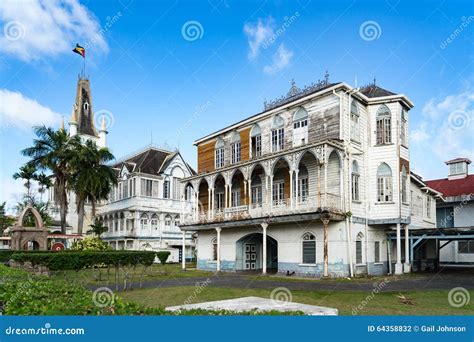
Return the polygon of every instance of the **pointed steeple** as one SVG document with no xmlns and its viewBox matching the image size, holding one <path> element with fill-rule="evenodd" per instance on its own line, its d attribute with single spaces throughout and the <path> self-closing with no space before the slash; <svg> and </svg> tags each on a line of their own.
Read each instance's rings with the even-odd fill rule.
<svg viewBox="0 0 474 342">
<path fill-rule="evenodd" d="M 64 131 L 65 130 L 64 121 L 64 116 L 62 116 L 61 119 L 60 130 Z"/>
<path fill-rule="evenodd" d="M 75 105 L 73 105 L 72 109 L 71 118 L 69 122 L 69 124 L 76 124 L 76 126 L 78 122 L 77 121 L 77 117 L 75 107 Z"/>
<path fill-rule="evenodd" d="M 75 105 L 74 106 L 71 121 L 77 123 L 77 134 L 81 134 L 95 137 L 99 137 L 97 131 L 94 125 L 94 116 L 92 102 L 92 97 L 90 87 L 90 83 L 88 79 L 84 78 L 79 78 L 77 86 Z"/>
<path fill-rule="evenodd" d="M 100 132 L 107 132 L 106 121 L 104 114 L 101 118 L 101 124 L 99 133 Z"/>
</svg>

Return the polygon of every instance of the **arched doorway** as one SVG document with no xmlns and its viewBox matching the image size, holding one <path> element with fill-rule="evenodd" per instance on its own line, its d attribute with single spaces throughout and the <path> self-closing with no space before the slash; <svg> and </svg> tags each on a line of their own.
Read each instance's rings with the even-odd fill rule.
<svg viewBox="0 0 474 342">
<path fill-rule="evenodd" d="M 252 271 L 257 272 L 262 270 L 263 266 L 263 233 L 251 233 L 240 238 L 236 243 L 236 271 Z M 272 237 L 267 235 L 267 273 L 276 273 L 278 270 L 278 242 Z"/>
<path fill-rule="evenodd" d="M 27 240 L 29 241 L 25 241 L 22 247 L 23 250 L 32 251 L 41 249 L 40 248 L 40 246 L 38 242 L 34 240 Z"/>
</svg>

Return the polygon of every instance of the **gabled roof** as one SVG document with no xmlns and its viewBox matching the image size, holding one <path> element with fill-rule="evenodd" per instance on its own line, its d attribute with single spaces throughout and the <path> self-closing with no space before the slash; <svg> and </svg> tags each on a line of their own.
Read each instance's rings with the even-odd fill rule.
<svg viewBox="0 0 474 342">
<path fill-rule="evenodd" d="M 175 153 L 153 147 L 147 147 L 146 149 L 141 151 L 137 153 L 132 156 L 120 161 L 113 165 L 113 168 L 121 169 L 124 163 L 131 172 L 137 172 L 155 175 L 157 175 L 163 164 L 169 156 Z"/>
<path fill-rule="evenodd" d="M 173 153 L 169 155 L 168 155 L 162 164 L 158 172 L 160 172 L 164 170 L 169 166 L 173 159 L 177 156 L 179 156 L 185 164 L 189 171 L 191 175 L 195 175 L 197 174 L 195 170 L 186 162 L 184 160 L 181 155 L 179 151 L 177 151 Z"/>
<path fill-rule="evenodd" d="M 430 187 L 442 193 L 446 197 L 455 197 L 457 196 L 474 194 L 474 175 L 469 175 L 465 178 L 455 179 L 449 180 L 448 178 L 426 181 L 426 184 Z"/>
<path fill-rule="evenodd" d="M 397 95 L 397 94 L 380 87 L 374 84 L 370 84 L 370 85 L 364 87 L 360 89 L 360 92 L 369 98 L 372 98 L 390 96 Z"/>
</svg>

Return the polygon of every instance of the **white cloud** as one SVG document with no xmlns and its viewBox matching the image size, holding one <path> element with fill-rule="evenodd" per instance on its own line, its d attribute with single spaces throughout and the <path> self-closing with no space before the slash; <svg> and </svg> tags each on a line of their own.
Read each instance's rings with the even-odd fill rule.
<svg viewBox="0 0 474 342">
<path fill-rule="evenodd" d="M 274 24 L 274 21 L 272 17 L 270 17 L 265 20 L 259 18 L 256 24 L 254 23 L 246 23 L 244 26 L 244 32 L 247 36 L 249 45 L 248 59 L 252 60 L 258 57 L 261 48 L 263 44 L 273 36 L 274 32 L 273 28 Z"/>
<path fill-rule="evenodd" d="M 71 52 L 76 43 L 92 42 L 91 48 L 103 51 L 108 51 L 108 46 L 100 32 L 101 28 L 98 22 L 90 11 L 77 0 L 28 0 L 24 1 L 10 0 L 2 0 L 0 4 L 0 21 L 3 31 L 0 35 L 0 52 L 14 56 L 24 61 L 38 60 L 43 58 Z"/>
<path fill-rule="evenodd" d="M 411 142 L 412 158 L 414 164 L 422 170 L 426 179 L 438 177 L 446 176 L 446 172 L 435 174 L 435 170 L 440 170 L 444 165 L 444 161 L 458 157 L 474 158 L 474 88 L 469 86 L 458 94 L 451 94 L 442 98 L 432 98 L 423 106 L 422 113 L 421 122 L 411 130 L 410 138 Z M 431 153 L 433 158 L 426 157 Z"/>
<path fill-rule="evenodd" d="M 26 131 L 31 129 L 32 126 L 39 125 L 57 125 L 60 121 L 61 115 L 40 104 L 35 100 L 29 99 L 19 92 L 12 92 L 6 89 L 0 89 L 0 129 L 5 130 L 16 127 Z"/>
<path fill-rule="evenodd" d="M 273 74 L 278 72 L 288 66 L 293 56 L 293 52 L 290 50 L 286 49 L 283 43 L 278 47 L 278 48 L 277 52 L 272 56 L 272 62 L 270 65 L 266 65 L 263 70 L 265 73 L 269 74 Z"/>
<path fill-rule="evenodd" d="M 2 177 L 0 174 L 0 187 L 3 191 L 0 191 L 0 203 L 6 202 L 6 210 L 8 214 L 15 214 L 15 207 L 18 202 L 21 202 L 24 196 L 25 190 L 23 183 L 25 183 L 21 179 L 15 180 L 11 177 Z"/>
</svg>

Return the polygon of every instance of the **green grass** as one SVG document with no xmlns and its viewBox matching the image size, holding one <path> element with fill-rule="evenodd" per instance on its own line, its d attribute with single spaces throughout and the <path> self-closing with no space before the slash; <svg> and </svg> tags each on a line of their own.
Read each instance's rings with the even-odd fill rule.
<svg viewBox="0 0 474 342">
<path fill-rule="evenodd" d="M 358 291 L 292 291 L 292 301 L 300 303 L 337 308 L 340 315 L 353 315 L 353 309 L 361 305 L 364 306 L 355 313 L 361 315 L 472 315 L 474 311 L 474 302 L 460 308 L 452 308 L 448 302 L 448 290 L 432 290 L 428 291 L 414 291 L 402 292 L 402 294 L 413 300 L 414 305 L 402 304 L 396 296 L 399 292 L 386 292 L 375 294 L 372 299 L 366 300 L 370 292 Z M 162 288 L 135 290 L 118 294 L 125 300 L 152 307 L 163 307 L 175 305 L 181 305 L 185 302 L 194 303 L 250 296 L 256 296 L 264 298 L 270 298 L 271 290 L 261 289 L 252 289 L 207 287 L 198 292 L 196 287 L 184 286 L 182 287 Z M 471 298 L 474 298 L 474 291 L 470 291 Z M 363 301 L 367 301 L 367 305 L 362 305 Z"/>
<path fill-rule="evenodd" d="M 143 281 L 181 278 L 200 277 L 208 277 L 213 274 L 212 272 L 193 269 L 184 271 L 181 268 L 181 264 L 169 264 L 165 265 L 159 264 L 154 264 L 144 270 L 143 266 L 137 266 L 135 270 L 131 268 L 127 268 L 130 277 L 132 272 L 134 273 L 133 282 L 139 282 L 140 274 L 145 270 Z M 86 285 L 96 285 L 110 283 L 115 281 L 115 269 L 111 267 L 108 274 L 106 268 L 86 269 L 78 271 L 62 271 L 52 272 L 51 277 L 57 279 L 61 279 L 80 283 Z M 124 269 L 120 269 L 118 273 L 122 279 L 124 275 Z M 195 265 L 190 264 L 186 267 L 191 267 Z"/>
</svg>

